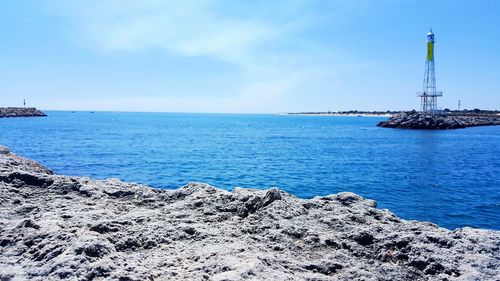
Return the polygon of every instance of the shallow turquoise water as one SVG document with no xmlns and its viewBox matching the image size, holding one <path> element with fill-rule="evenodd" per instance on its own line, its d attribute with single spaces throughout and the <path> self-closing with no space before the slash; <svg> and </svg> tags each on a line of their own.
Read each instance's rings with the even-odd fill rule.
<svg viewBox="0 0 500 281">
<path fill-rule="evenodd" d="M 266 188 L 277 186 L 297 196 L 306 198 L 345 191 L 351 191 L 376 200 L 381 208 L 388 208 L 403 218 L 431 221 L 447 228 L 466 226 L 500 229 L 500 127 L 481 127 L 447 131 L 422 131 L 379 128 L 374 125 L 384 118 L 257 115 L 150 113 L 84 112 L 48 112 L 49 118 L 33 118 L 0 119 L 0 144 L 8 146 L 18 154 L 38 160 L 58 173 L 99 178 L 117 177 L 123 180 L 148 184 L 155 187 L 176 188 L 190 181 L 206 182 L 218 187 L 231 189 L 235 186 Z"/>
</svg>

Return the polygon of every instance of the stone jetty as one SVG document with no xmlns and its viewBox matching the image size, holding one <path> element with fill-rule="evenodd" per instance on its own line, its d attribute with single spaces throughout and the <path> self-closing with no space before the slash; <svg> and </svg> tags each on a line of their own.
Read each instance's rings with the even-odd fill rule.
<svg viewBox="0 0 500 281">
<path fill-rule="evenodd" d="M 236 188 L 231 192 L 200 183 L 190 183 L 176 190 L 157 189 L 113 179 L 104 180 L 56 175 L 37 162 L 17 156 L 4 147 L 0 147 L 0 280 L 297 280 L 500 280 L 500 231 L 466 228 L 447 230 L 428 222 L 410 221 L 399 218 L 388 210 L 376 208 L 376 202 L 348 192 L 302 200 L 276 188 L 264 190 Z"/>
<path fill-rule="evenodd" d="M 2 107 L 4 108 L 0 108 L 0 118 L 17 117 L 38 117 L 47 116 L 46 114 L 39 110 L 35 108 L 30 107 L 24 108 L 26 107 Z"/>
<path fill-rule="evenodd" d="M 454 129 L 478 126 L 483 126 L 500 125 L 500 116 L 492 114 L 463 115 L 453 114 L 432 114 L 421 112 L 411 111 L 413 112 L 402 112 L 394 115 L 387 120 L 381 122 L 376 126 L 392 128 L 415 129 L 431 129 L 435 130 Z"/>
</svg>

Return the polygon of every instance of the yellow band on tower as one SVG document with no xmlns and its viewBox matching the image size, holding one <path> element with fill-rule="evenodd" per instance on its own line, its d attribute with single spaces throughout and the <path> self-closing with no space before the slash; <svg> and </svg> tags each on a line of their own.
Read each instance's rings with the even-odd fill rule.
<svg viewBox="0 0 500 281">
<path fill-rule="evenodd" d="M 434 43 L 432 42 L 428 42 L 427 45 L 427 60 L 433 60 L 433 51 Z"/>
</svg>

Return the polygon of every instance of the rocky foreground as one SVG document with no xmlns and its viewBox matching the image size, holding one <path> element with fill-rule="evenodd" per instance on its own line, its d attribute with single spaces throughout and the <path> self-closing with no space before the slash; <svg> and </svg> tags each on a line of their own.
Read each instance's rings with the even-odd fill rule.
<svg viewBox="0 0 500 281">
<path fill-rule="evenodd" d="M 393 128 L 414 129 L 454 129 L 478 126 L 500 125 L 500 116 L 496 115 L 441 115 L 435 114 L 437 115 L 421 112 L 402 112 L 392 116 L 386 121 L 381 122 L 376 126 Z"/>
<path fill-rule="evenodd" d="M 56 175 L 36 162 L 19 157 L 0 147 L 0 280 L 38 280 L 57 279 L 84 280 L 367 280 L 500 280 L 500 232 L 467 228 L 450 231 L 430 223 L 402 220 L 387 210 L 376 208 L 376 203 L 352 193 L 342 193 L 306 200 L 297 198 L 278 189 L 260 190 L 237 188 L 230 192 L 199 183 L 191 183 L 177 190 L 165 190 L 113 180 L 100 181 L 87 178 Z"/>
<path fill-rule="evenodd" d="M 39 110 L 35 108 L 15 107 L 3 107 L 5 108 L 0 108 L 0 118 L 17 117 L 38 117 L 47 116 L 46 114 Z"/>
</svg>

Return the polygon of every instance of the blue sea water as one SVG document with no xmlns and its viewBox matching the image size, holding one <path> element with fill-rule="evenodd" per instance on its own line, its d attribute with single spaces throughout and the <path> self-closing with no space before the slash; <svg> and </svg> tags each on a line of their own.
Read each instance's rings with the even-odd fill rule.
<svg viewBox="0 0 500 281">
<path fill-rule="evenodd" d="M 131 113 L 107 112 L 49 112 L 47 118 L 24 118 L 0 119 L 0 143 L 9 147 L 16 153 L 37 160 L 60 174 L 87 176 L 100 179 L 113 177 L 163 188 L 177 188 L 191 181 L 205 182 L 220 188 L 231 189 L 236 186 L 260 188 L 278 187 L 299 197 L 307 198 L 345 191 L 354 192 L 377 201 L 380 208 L 387 208 L 403 218 L 430 221 L 449 229 L 468 226 L 500 230 L 500 127 L 482 127 L 445 131 L 426 131 L 379 128 L 374 125 L 385 118 L 215 114 Z"/>
</svg>

